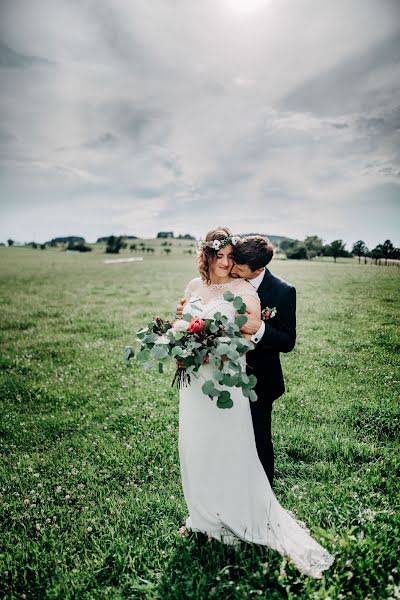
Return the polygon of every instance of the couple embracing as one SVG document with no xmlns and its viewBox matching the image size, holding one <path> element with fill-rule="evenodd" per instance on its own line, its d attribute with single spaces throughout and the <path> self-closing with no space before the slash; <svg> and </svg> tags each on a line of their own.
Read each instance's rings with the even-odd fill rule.
<svg viewBox="0 0 400 600">
<path fill-rule="evenodd" d="M 274 253 L 270 242 L 260 236 L 234 237 L 228 228 L 219 228 L 209 232 L 199 245 L 198 260 L 199 278 L 192 279 L 176 312 L 208 319 L 218 310 L 230 320 L 235 320 L 235 310 L 232 304 L 224 299 L 224 293 L 229 291 L 243 299 L 247 309 L 247 321 L 241 329 L 243 336 L 253 342 L 254 348 L 241 358 L 242 369 L 256 376 L 256 401 L 250 403 L 239 388 L 229 388 L 234 406 L 229 410 L 220 410 L 202 391 L 203 376 L 193 376 L 189 385 L 180 390 L 179 429 L 179 450 L 183 490 L 189 514 L 185 529 L 203 533 L 227 544 L 236 544 L 242 541 L 268 546 L 293 561 L 301 572 L 316 578 L 333 563 L 333 557 L 313 539 L 300 523 L 279 504 L 272 490 L 274 471 L 274 459 L 271 435 L 271 417 L 273 401 L 284 393 L 284 385 L 279 356 L 279 352 L 289 352 L 294 347 L 296 335 L 295 309 L 296 305 L 295 288 L 274 275 L 266 268 Z M 203 365 L 202 370 L 213 369 L 208 365 Z"/>
</svg>

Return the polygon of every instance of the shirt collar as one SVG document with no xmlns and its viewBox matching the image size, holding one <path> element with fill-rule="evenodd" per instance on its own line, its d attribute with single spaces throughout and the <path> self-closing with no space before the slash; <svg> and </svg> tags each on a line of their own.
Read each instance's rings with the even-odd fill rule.
<svg viewBox="0 0 400 600">
<path fill-rule="evenodd" d="M 248 280 L 253 286 L 257 291 L 262 282 L 264 278 L 265 274 L 265 268 L 257 277 L 252 279 L 248 279 Z"/>
</svg>

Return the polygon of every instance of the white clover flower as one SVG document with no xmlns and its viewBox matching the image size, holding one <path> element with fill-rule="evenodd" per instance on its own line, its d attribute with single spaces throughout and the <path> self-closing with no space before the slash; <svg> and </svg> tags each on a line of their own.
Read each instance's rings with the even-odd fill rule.
<svg viewBox="0 0 400 600">
<path fill-rule="evenodd" d="M 172 330 L 179 332 L 187 331 L 187 330 L 189 326 L 189 322 L 186 321 L 182 319 L 179 319 L 175 321 L 172 326 Z"/>
<path fill-rule="evenodd" d="M 237 243 L 240 239 L 240 237 L 238 236 L 233 236 L 231 239 L 231 241 L 232 245 L 236 245 Z"/>
<path fill-rule="evenodd" d="M 213 249 L 217 250 L 220 249 L 221 244 L 220 240 L 214 240 L 212 244 Z"/>
</svg>

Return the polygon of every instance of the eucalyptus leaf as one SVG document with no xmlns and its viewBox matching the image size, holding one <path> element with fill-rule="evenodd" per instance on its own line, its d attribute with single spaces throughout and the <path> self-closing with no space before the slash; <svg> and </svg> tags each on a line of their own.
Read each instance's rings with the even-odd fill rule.
<svg viewBox="0 0 400 600">
<path fill-rule="evenodd" d="M 151 353 L 155 358 L 159 359 L 166 358 L 168 355 L 168 350 L 162 345 L 157 345 L 152 348 Z"/>
<path fill-rule="evenodd" d="M 182 319 L 188 322 L 190 322 L 192 320 L 192 316 L 189 314 L 186 313 L 182 315 Z"/>
<path fill-rule="evenodd" d="M 143 368 L 148 369 L 152 368 L 154 365 L 155 364 L 150 361 L 143 363 Z"/>
<path fill-rule="evenodd" d="M 150 356 L 150 352 L 147 348 L 143 348 L 138 352 L 137 357 L 137 359 L 142 362 L 148 360 Z"/>
<path fill-rule="evenodd" d="M 218 346 L 216 349 L 216 354 L 220 356 L 225 355 L 223 354 L 228 354 L 229 349 L 230 351 L 230 346 L 227 344 L 221 343 L 223 344 L 218 345 Z"/>
<path fill-rule="evenodd" d="M 250 391 L 249 389 L 249 395 L 248 397 L 251 402 L 255 402 L 257 399 L 257 395 L 255 391 L 251 389 Z"/>
<path fill-rule="evenodd" d="M 222 382 L 223 381 L 225 377 L 221 370 L 216 370 L 214 371 L 213 372 L 213 376 L 216 382 Z"/>
<path fill-rule="evenodd" d="M 233 402 L 231 398 L 230 393 L 224 390 L 218 398 L 216 404 L 218 408 L 223 409 L 228 409 L 232 407 L 233 406 Z"/>
<path fill-rule="evenodd" d="M 223 295 L 224 299 L 227 301 L 233 301 L 235 296 L 234 295 L 232 292 L 228 291 L 226 291 Z"/>
<path fill-rule="evenodd" d="M 147 343 L 155 343 L 157 340 L 159 336 L 157 334 L 153 333 L 151 333 L 144 338 L 144 342 Z"/>
<path fill-rule="evenodd" d="M 250 388 L 254 388 L 257 382 L 256 376 L 252 374 L 249 377 L 249 385 L 252 387 Z"/>
<path fill-rule="evenodd" d="M 130 359 L 133 357 L 134 357 L 134 351 L 132 347 L 128 346 L 129 347 L 126 347 L 123 358 L 126 364 L 128 364 Z"/>
<path fill-rule="evenodd" d="M 214 383 L 212 380 L 208 380 L 203 384 L 202 389 L 203 393 L 208 396 L 212 398 L 216 396 L 219 396 L 220 392 L 215 388 Z"/>
<path fill-rule="evenodd" d="M 235 323 L 239 326 L 237 327 L 242 327 L 248 320 L 247 316 L 243 314 L 239 314 L 235 319 Z"/>
<path fill-rule="evenodd" d="M 244 304 L 242 299 L 240 296 L 236 296 L 233 301 L 233 306 L 238 310 L 239 310 L 243 307 L 243 303 Z"/>
<path fill-rule="evenodd" d="M 184 349 L 182 347 L 176 346 L 172 349 L 172 350 L 171 354 L 173 358 L 179 357 L 184 353 Z"/>
<path fill-rule="evenodd" d="M 237 351 L 237 350 L 230 348 L 227 353 L 226 353 L 229 358 L 234 361 L 238 360 L 240 358 L 240 354 Z"/>
<path fill-rule="evenodd" d="M 243 384 L 248 385 L 249 383 L 249 379 L 248 375 L 244 372 L 242 372 L 240 376 L 242 383 L 245 383 Z"/>
</svg>

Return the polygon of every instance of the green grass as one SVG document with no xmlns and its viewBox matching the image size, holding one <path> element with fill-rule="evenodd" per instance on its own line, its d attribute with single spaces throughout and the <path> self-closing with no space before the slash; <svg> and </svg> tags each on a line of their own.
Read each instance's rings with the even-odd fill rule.
<svg viewBox="0 0 400 600">
<path fill-rule="evenodd" d="M 275 403 L 273 424 L 276 455 L 276 493 L 281 503 L 309 525 L 313 534 L 335 555 L 336 563 L 321 582 L 299 575 L 295 568 L 269 549 L 243 544 L 236 550 L 194 535 L 181 539 L 177 531 L 187 515 L 180 484 L 177 444 L 178 392 L 170 387 L 172 371 L 164 375 L 123 365 L 121 355 L 137 328 L 155 314 L 172 314 L 186 282 L 195 274 L 194 259 L 175 247 L 171 255 L 146 256 L 143 263 L 105 265 L 99 250 L 81 256 L 54 250 L 39 251 L 3 247 L 0 251 L 1 297 L 0 338 L 0 382 L 2 450 L 0 512 L 2 516 L 0 598 L 160 598 L 165 599 L 200 598 L 352 598 L 369 599 L 399 597 L 397 564 L 400 533 L 398 482 L 399 464 L 399 340 L 398 317 L 400 272 L 398 268 L 357 265 L 357 261 L 319 262 L 274 261 L 272 270 L 295 284 L 298 292 L 298 341 L 294 352 L 282 357 L 288 392 Z"/>
</svg>

